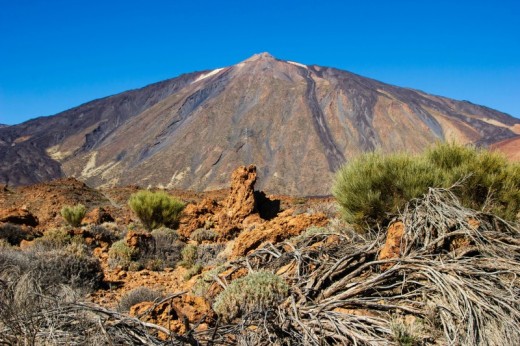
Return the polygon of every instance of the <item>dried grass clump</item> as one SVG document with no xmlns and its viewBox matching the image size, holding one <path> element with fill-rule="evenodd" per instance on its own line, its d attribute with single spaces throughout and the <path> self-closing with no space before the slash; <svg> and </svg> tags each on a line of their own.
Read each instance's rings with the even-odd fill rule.
<svg viewBox="0 0 520 346">
<path fill-rule="evenodd" d="M 118 306 L 118 310 L 122 312 L 129 312 L 131 307 L 142 302 L 156 302 L 163 298 L 163 296 L 160 292 L 150 289 L 146 287 L 138 287 L 126 293 L 122 296 L 119 302 Z"/>
<path fill-rule="evenodd" d="M 278 272 L 290 287 L 289 296 L 279 308 L 247 313 L 240 310 L 244 304 L 231 304 L 230 316 L 240 315 L 241 319 L 221 325 L 214 332 L 216 340 L 225 340 L 231 336 L 240 344 L 254 341 L 257 345 L 285 344 L 328 345 L 347 344 L 370 345 L 408 344 L 423 345 L 520 345 L 520 291 L 517 279 L 520 275 L 520 233 L 517 227 L 494 215 L 465 208 L 450 189 L 429 189 L 424 197 L 410 201 L 398 218 L 405 224 L 399 258 L 379 260 L 378 255 L 385 238 L 384 233 L 374 240 L 344 237 L 329 247 L 314 247 L 315 243 L 336 235 L 316 234 L 295 244 L 287 243 L 266 246 L 243 259 L 227 264 L 228 279 L 234 272 L 246 269 L 252 271 L 269 269 Z M 225 285 L 226 277 L 217 277 L 215 281 Z M 208 334 L 199 334 L 200 340 L 207 340 Z M 416 325 L 404 323 L 411 320 L 415 321 Z M 231 282 L 230 287 L 241 278 Z"/>
<path fill-rule="evenodd" d="M 213 305 L 214 311 L 225 320 L 230 321 L 239 316 L 255 312 L 272 309 L 281 301 L 287 297 L 289 288 L 287 284 L 278 276 L 272 273 L 264 271 L 252 273 L 244 277 L 234 280 L 226 289 L 217 296 Z"/>
</svg>

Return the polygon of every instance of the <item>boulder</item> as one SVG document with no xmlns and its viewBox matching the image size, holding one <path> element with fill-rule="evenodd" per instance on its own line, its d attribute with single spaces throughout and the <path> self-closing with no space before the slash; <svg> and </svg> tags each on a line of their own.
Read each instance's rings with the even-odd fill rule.
<svg viewBox="0 0 520 346">
<path fill-rule="evenodd" d="M 141 253 L 145 253 L 151 251 L 154 247 L 154 241 L 153 237 L 150 233 L 131 231 L 129 231 L 125 237 L 125 242 L 130 248 L 138 250 Z"/>
<path fill-rule="evenodd" d="M 13 224 L 20 225 L 25 225 L 33 227 L 39 225 L 38 218 L 25 208 L 11 208 L 9 209 L 0 209 L 0 222 Z"/>
<path fill-rule="evenodd" d="M 236 239 L 232 254 L 233 257 L 240 257 L 259 247 L 263 244 L 268 242 L 275 243 L 279 242 L 291 237 L 299 235 L 309 227 L 312 226 L 322 227 L 327 225 L 328 221 L 327 217 L 323 213 L 311 214 L 301 214 L 293 216 L 293 210 L 290 209 L 283 212 L 278 216 L 270 221 L 260 224 L 255 224 L 254 228 L 246 230 L 240 233 Z"/>
<path fill-rule="evenodd" d="M 94 224 L 99 225 L 105 222 L 114 222 L 114 218 L 103 208 L 102 207 L 98 207 L 86 214 L 83 220 L 83 223 L 90 224 Z"/>
<path fill-rule="evenodd" d="M 257 177 L 256 166 L 252 165 L 247 166 L 240 166 L 232 173 L 230 194 L 229 195 L 224 203 L 224 209 L 219 219 L 221 224 L 228 224 L 236 222 L 238 220 L 242 221 L 248 216 L 256 212 L 255 196 L 254 191 L 254 187 Z"/>
</svg>

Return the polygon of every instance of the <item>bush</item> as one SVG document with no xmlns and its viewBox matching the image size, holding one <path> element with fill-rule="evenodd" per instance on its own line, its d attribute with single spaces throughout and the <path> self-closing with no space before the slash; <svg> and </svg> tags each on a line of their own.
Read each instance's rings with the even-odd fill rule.
<svg viewBox="0 0 520 346">
<path fill-rule="evenodd" d="M 136 250 L 131 248 L 126 244 L 125 240 L 120 240 L 113 243 L 109 250 L 109 264 L 112 266 L 119 265 L 125 269 L 126 269 L 130 266 L 131 262 L 137 259 L 139 254 Z"/>
<path fill-rule="evenodd" d="M 289 288 L 285 281 L 278 276 L 269 272 L 263 271 L 251 273 L 244 277 L 235 280 L 222 292 L 217 296 L 213 305 L 214 311 L 226 321 L 230 321 L 236 317 L 246 314 L 258 311 L 264 311 L 274 307 L 282 300 L 287 297 Z"/>
<path fill-rule="evenodd" d="M 186 243 L 181 242 L 178 235 L 176 231 L 165 227 L 162 227 L 151 232 L 155 242 L 155 249 L 153 256 L 156 260 L 160 260 L 161 265 L 157 269 L 163 269 L 167 267 L 173 268 L 181 258 L 181 252 Z"/>
<path fill-rule="evenodd" d="M 122 296 L 118 305 L 118 310 L 122 312 L 129 312 L 131 307 L 142 302 L 155 302 L 162 299 L 163 295 L 158 291 L 152 290 L 146 287 L 138 287 L 126 293 Z"/>
<path fill-rule="evenodd" d="M 423 195 L 431 187 L 441 187 L 448 188 L 462 180 L 462 187 L 453 190 L 466 206 L 476 209 L 484 208 L 510 220 L 514 219 L 520 208 L 520 166 L 508 162 L 498 154 L 483 150 L 451 144 L 437 144 L 421 155 L 366 153 L 361 155 L 338 171 L 333 189 L 333 193 L 342 208 L 343 215 L 346 221 L 355 224 L 358 228 L 372 228 L 379 224 L 384 226 L 409 200 Z"/>
<path fill-rule="evenodd" d="M 204 241 L 214 241 L 217 237 L 217 233 L 211 229 L 199 228 L 192 232 L 190 236 L 191 239 L 198 242 L 198 243 L 202 243 Z"/>
<path fill-rule="evenodd" d="M 203 269 L 203 266 L 199 263 L 197 263 L 191 267 L 185 274 L 184 276 L 184 280 L 187 281 L 191 279 L 192 277 L 201 273 Z"/>
<path fill-rule="evenodd" d="M 33 246 L 37 248 L 41 251 L 51 250 L 63 248 L 72 243 L 73 238 L 68 231 L 64 227 L 59 229 L 51 229 L 45 232 L 43 236 L 34 240 Z"/>
<path fill-rule="evenodd" d="M 64 206 L 61 210 L 61 214 L 62 216 L 69 225 L 73 227 L 80 227 L 83 219 L 86 213 L 86 209 L 84 205 L 80 204 L 79 204 L 75 206 Z"/>
<path fill-rule="evenodd" d="M 415 157 L 401 154 L 364 153 L 348 164 L 342 167 L 337 174 L 335 184 L 333 188 L 333 193 L 342 208 L 344 218 L 349 222 L 362 227 L 366 225 L 370 227 L 387 222 L 395 212 L 409 200 L 420 196 L 427 191 L 429 187 L 438 185 L 440 181 L 433 167 L 424 160 L 419 160 Z"/>
<path fill-rule="evenodd" d="M 197 260 L 198 255 L 197 252 L 197 246 L 192 245 L 188 245 L 183 248 L 181 252 L 182 260 L 180 264 L 184 267 L 188 269 L 189 269 L 194 266 Z"/>
<path fill-rule="evenodd" d="M 38 252 L 33 256 L 35 257 L 32 265 L 35 273 L 38 277 L 38 281 L 41 285 L 49 287 L 64 284 L 71 286 L 73 288 L 86 289 L 92 289 L 99 288 L 103 281 L 104 276 L 100 261 L 78 245 L 74 245 L 70 247 L 62 249 L 42 252 Z"/>
<path fill-rule="evenodd" d="M 504 156 L 498 153 L 472 147 L 466 147 L 453 144 L 439 144 L 427 150 L 424 156 L 426 160 L 436 166 L 443 178 L 442 187 L 450 187 L 458 182 L 462 184 L 453 190 L 464 206 L 478 210 L 483 209 L 508 220 L 514 220 L 520 209 L 520 164 L 508 162 Z"/>
<path fill-rule="evenodd" d="M 184 209 L 185 205 L 184 203 L 164 192 L 141 191 L 131 195 L 128 204 L 140 220 L 145 228 L 150 231 L 161 226 L 165 226 L 175 228 L 178 224 L 182 210 Z"/>
</svg>

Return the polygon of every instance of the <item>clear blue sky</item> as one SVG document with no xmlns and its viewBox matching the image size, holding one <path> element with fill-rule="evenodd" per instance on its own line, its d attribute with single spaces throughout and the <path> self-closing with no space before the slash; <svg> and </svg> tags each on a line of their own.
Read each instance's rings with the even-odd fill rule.
<svg viewBox="0 0 520 346">
<path fill-rule="evenodd" d="M 150 1 L 44 0 L 38 1 L 16 0 L 0 0 L 0 123 L 15 124 L 37 116 L 54 114 L 88 101 L 176 76 L 183 73 L 232 65 L 256 53 L 266 51 L 278 58 L 312 64 L 336 67 L 396 85 L 416 88 L 431 93 L 483 104 L 520 118 L 520 5 L 518 0 L 472 1 L 443 0 L 407 1 L 306 1 L 265 0 L 259 1 Z"/>
</svg>

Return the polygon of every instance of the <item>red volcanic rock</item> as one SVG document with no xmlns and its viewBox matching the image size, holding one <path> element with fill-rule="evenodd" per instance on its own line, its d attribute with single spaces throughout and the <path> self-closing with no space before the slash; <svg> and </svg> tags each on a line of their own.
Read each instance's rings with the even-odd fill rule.
<svg viewBox="0 0 520 346">
<path fill-rule="evenodd" d="M 20 225 L 25 225 L 34 227 L 38 225 L 38 218 L 26 209 L 22 208 L 12 208 L 8 209 L 0 209 L 0 222 L 6 223 L 10 223 Z"/>
<path fill-rule="evenodd" d="M 83 223 L 90 224 L 94 224 L 99 225 L 105 222 L 113 222 L 114 218 L 103 208 L 102 207 L 98 207 L 86 214 L 83 220 Z"/>
<path fill-rule="evenodd" d="M 405 226 L 403 222 L 399 221 L 393 223 L 388 227 L 386 241 L 379 254 L 378 260 L 382 260 L 399 258 L 401 253 L 401 246 L 402 238 L 404 234 L 405 230 Z M 385 270 L 392 266 L 392 264 L 385 264 L 380 267 Z"/>
</svg>

